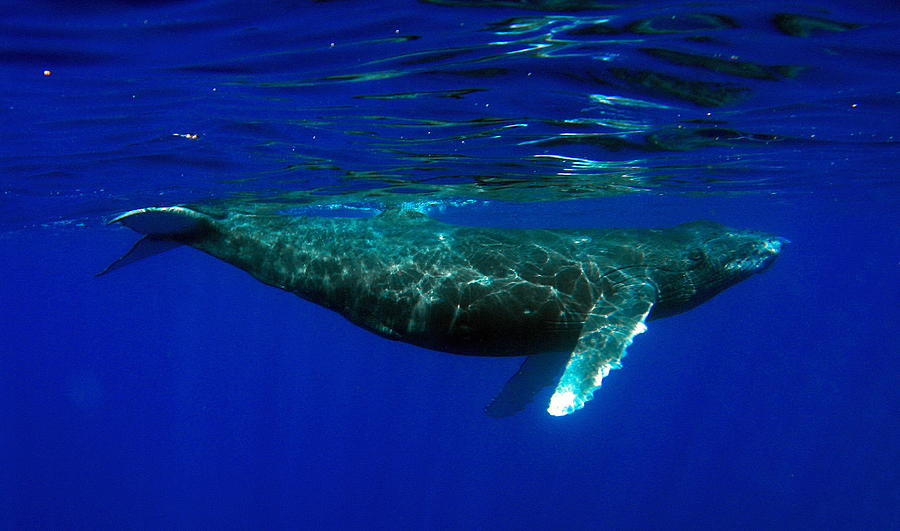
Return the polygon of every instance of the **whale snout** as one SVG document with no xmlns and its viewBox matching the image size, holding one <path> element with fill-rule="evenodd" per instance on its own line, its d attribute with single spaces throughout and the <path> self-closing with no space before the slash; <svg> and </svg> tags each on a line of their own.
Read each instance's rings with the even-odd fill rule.
<svg viewBox="0 0 900 531">
<path fill-rule="evenodd" d="M 780 253 L 781 249 L 784 244 L 791 243 L 787 238 L 781 237 L 771 237 L 763 241 L 762 245 L 764 249 L 764 251 L 772 255 L 777 255 Z"/>
<path fill-rule="evenodd" d="M 735 274 L 744 275 L 763 272 L 770 267 L 780 253 L 784 244 L 789 243 L 788 239 L 757 233 L 745 233 L 739 236 L 743 241 L 734 247 L 732 256 L 724 263 L 724 269 Z"/>
<path fill-rule="evenodd" d="M 767 270 L 773 264 L 780 253 L 784 244 L 790 243 L 789 239 L 781 237 L 770 237 L 762 241 L 760 247 L 760 252 L 762 259 L 760 264 L 756 272 L 761 273 Z"/>
<path fill-rule="evenodd" d="M 790 242 L 787 238 L 783 238 L 779 236 L 773 236 L 764 239 L 760 242 L 756 252 L 757 256 L 756 265 L 749 267 L 756 273 L 761 273 L 771 267 L 775 260 L 781 252 L 781 247 Z"/>
</svg>

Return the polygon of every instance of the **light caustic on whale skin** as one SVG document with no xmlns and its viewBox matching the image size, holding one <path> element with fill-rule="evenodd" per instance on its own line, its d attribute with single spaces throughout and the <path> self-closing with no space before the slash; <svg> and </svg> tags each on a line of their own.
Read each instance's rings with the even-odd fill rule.
<svg viewBox="0 0 900 531">
<path fill-rule="evenodd" d="M 583 407 L 610 371 L 618 367 L 634 337 L 646 329 L 646 321 L 683 312 L 772 264 L 786 240 L 760 232 L 732 229 L 710 221 L 695 221 L 663 229 L 515 229 L 460 226 L 439 222 L 420 213 L 390 210 L 371 218 L 330 218 L 240 214 L 197 205 L 138 209 L 113 219 L 146 236 L 100 274 L 184 243 L 237 266 L 263 282 L 333 310 L 359 326 L 386 337 L 445 352 L 486 356 L 526 355 L 526 361 L 485 411 L 492 416 L 506 416 L 521 410 L 541 388 L 557 383 L 547 412 L 563 416 Z"/>
</svg>

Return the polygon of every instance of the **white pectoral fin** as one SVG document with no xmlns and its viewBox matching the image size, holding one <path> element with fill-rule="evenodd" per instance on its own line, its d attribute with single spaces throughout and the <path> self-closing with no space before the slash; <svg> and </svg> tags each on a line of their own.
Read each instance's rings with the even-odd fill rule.
<svg viewBox="0 0 900 531">
<path fill-rule="evenodd" d="M 585 403 L 593 398 L 593 394 L 610 371 L 620 367 L 620 361 L 636 335 L 646 331 L 645 320 L 656 299 L 656 289 L 646 282 L 635 282 L 617 287 L 616 292 L 598 299 L 585 321 L 581 333 L 563 374 L 550 400 L 548 411 L 553 416 L 567 415 L 583 407 Z"/>
</svg>

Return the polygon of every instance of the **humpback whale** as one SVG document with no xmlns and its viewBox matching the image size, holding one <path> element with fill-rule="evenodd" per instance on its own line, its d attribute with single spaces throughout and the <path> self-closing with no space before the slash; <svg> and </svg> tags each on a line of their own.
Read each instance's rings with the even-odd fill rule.
<svg viewBox="0 0 900 531">
<path fill-rule="evenodd" d="M 583 407 L 611 370 L 617 368 L 635 336 L 645 331 L 647 321 L 684 312 L 736 283 L 766 269 L 778 255 L 785 239 L 757 231 L 732 229 L 711 221 L 694 221 L 667 228 L 579 229 L 492 228 L 446 224 L 419 212 L 388 209 L 374 217 L 350 218 L 247 214 L 208 206 L 195 205 L 144 208 L 124 213 L 113 220 L 145 236 L 100 274 L 179 245 L 188 245 L 241 268 L 261 281 L 337 312 L 354 324 L 385 337 L 444 352 L 484 356 L 527 356 L 522 366 L 486 410 L 492 416 L 506 416 L 521 410 L 543 386 L 556 384 L 547 409 L 551 415 L 567 415 Z"/>
</svg>

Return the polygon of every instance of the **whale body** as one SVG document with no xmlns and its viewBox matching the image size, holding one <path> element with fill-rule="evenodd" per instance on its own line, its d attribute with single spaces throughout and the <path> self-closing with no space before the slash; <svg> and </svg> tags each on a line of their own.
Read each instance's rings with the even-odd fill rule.
<svg viewBox="0 0 900 531">
<path fill-rule="evenodd" d="M 583 407 L 612 368 L 618 368 L 628 346 L 649 320 L 683 312 L 772 264 L 786 240 L 761 232 L 728 228 L 712 221 L 695 221 L 667 228 L 593 229 L 524 229 L 473 227 L 443 223 L 418 212 L 392 209 L 370 218 L 301 217 L 285 215 L 253 215 L 193 205 L 145 208 L 128 212 L 112 219 L 146 236 L 100 274 L 179 245 L 189 245 L 245 270 L 259 280 L 335 311 L 357 325 L 385 337 L 444 352 L 484 356 L 527 356 L 526 361 L 486 411 L 501 417 L 520 411 L 543 386 L 556 384 L 547 412 L 563 416 Z"/>
</svg>

